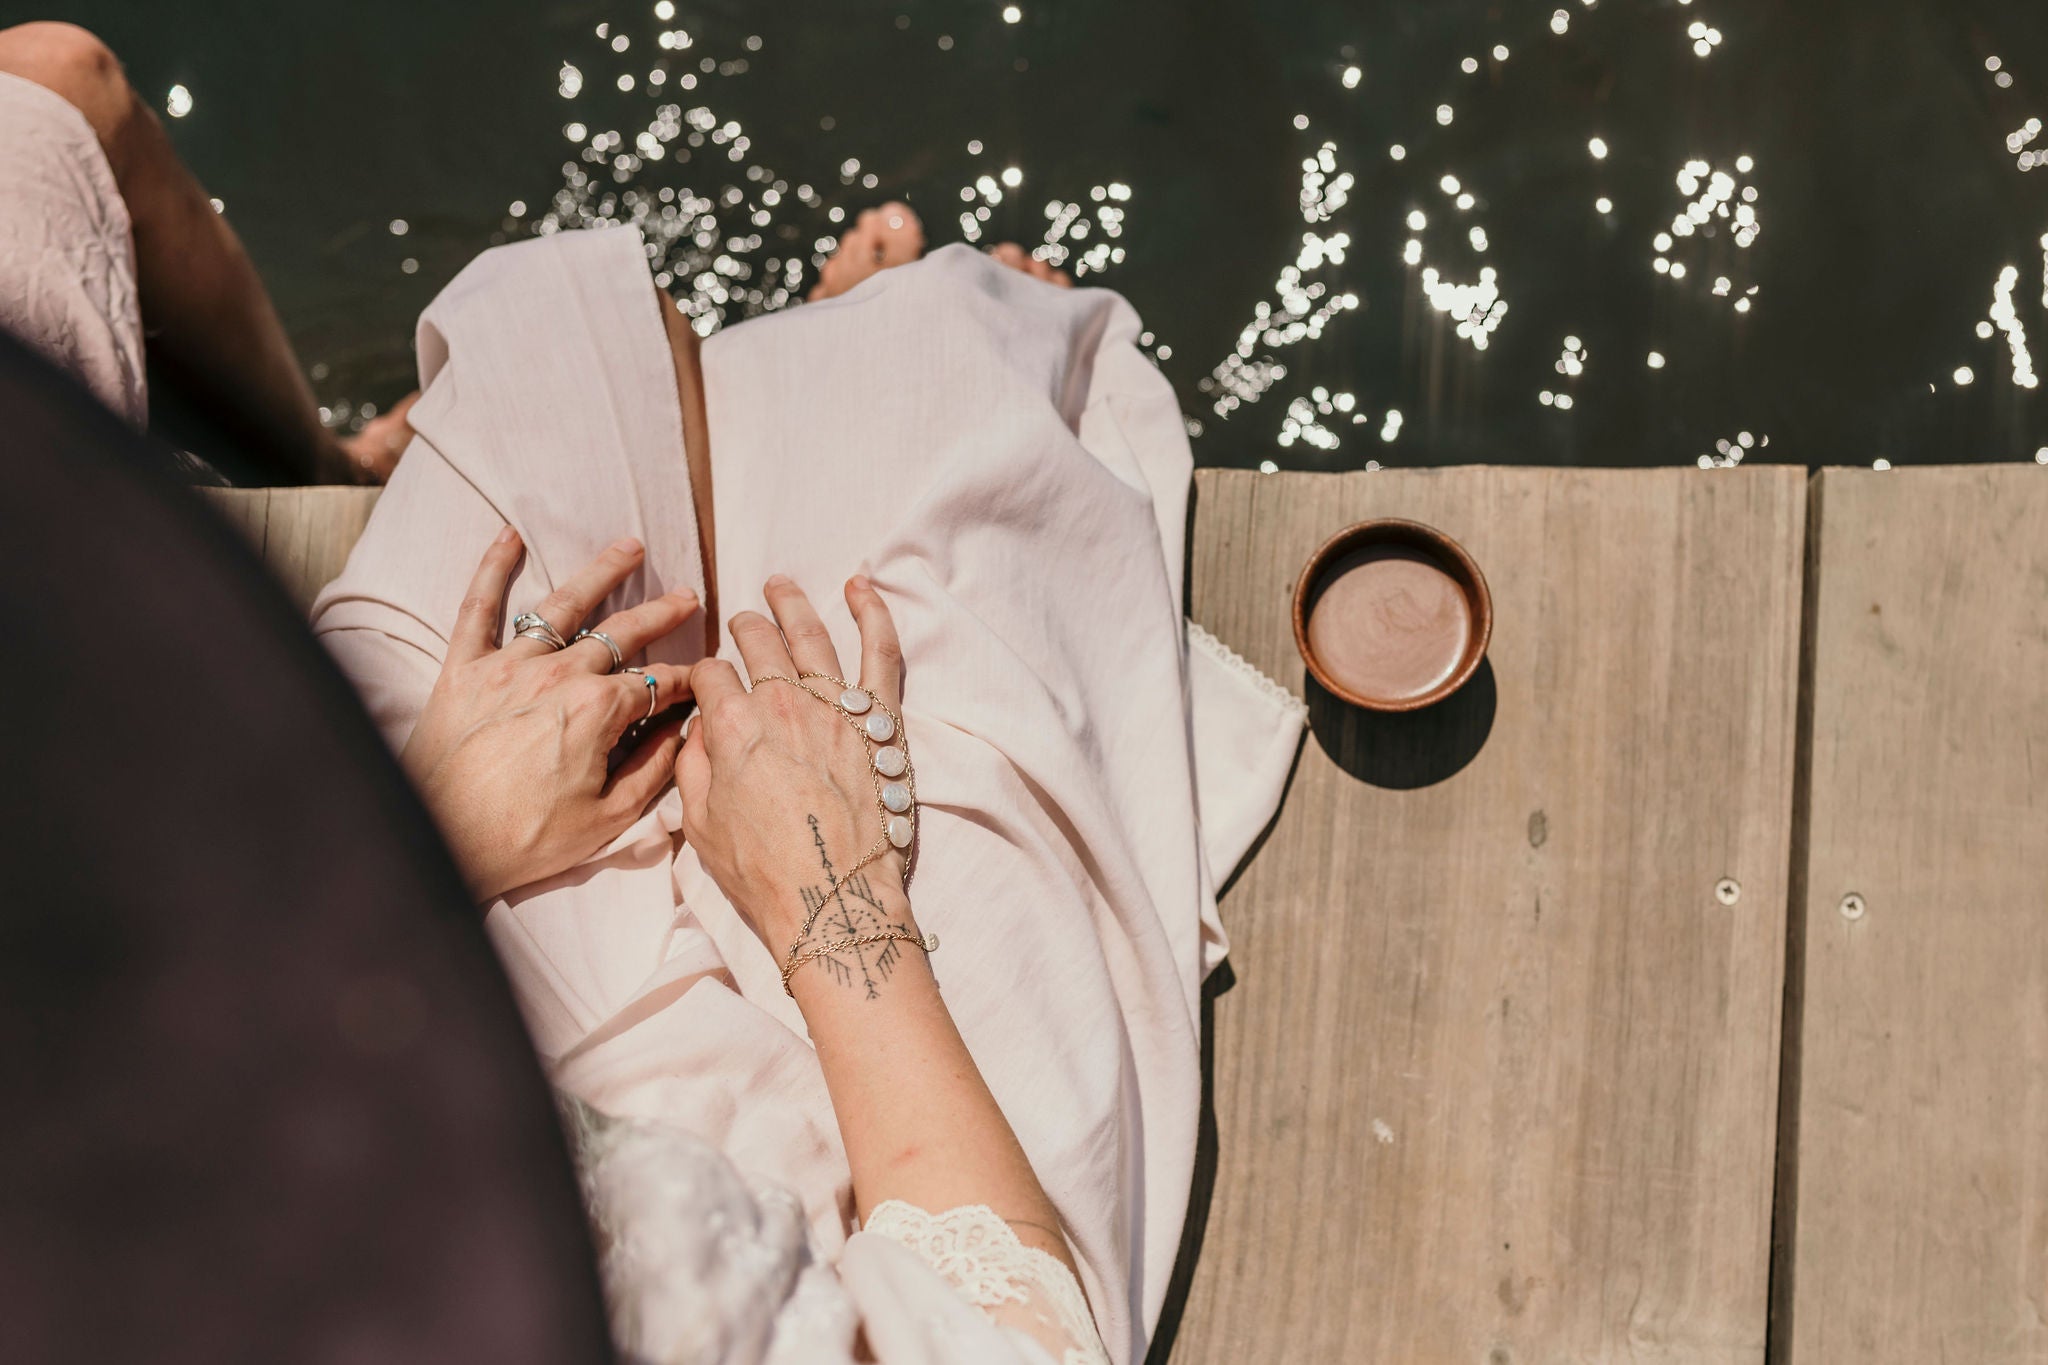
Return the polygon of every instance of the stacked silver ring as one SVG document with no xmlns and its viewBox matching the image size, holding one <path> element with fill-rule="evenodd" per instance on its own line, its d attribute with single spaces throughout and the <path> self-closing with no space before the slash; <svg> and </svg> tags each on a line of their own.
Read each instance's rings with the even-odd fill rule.
<svg viewBox="0 0 2048 1365">
<path fill-rule="evenodd" d="M 601 631 L 585 629 L 578 632 L 573 642 L 579 642 L 587 638 L 595 639 L 605 645 L 611 655 L 612 663 L 610 671 L 615 673 L 624 667 L 624 656 L 618 644 L 607 634 Z"/>
<path fill-rule="evenodd" d="M 533 612 L 523 612 L 514 617 L 512 624 L 514 638 L 532 639 L 546 644 L 555 650 L 565 649 L 568 643 L 557 629 L 543 617 Z"/>
</svg>

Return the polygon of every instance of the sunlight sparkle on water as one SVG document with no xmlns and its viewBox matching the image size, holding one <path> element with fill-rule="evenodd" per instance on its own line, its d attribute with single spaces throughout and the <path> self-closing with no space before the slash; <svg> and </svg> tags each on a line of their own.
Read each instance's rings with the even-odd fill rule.
<svg viewBox="0 0 2048 1365">
<path fill-rule="evenodd" d="M 1695 158 L 1684 163 L 1675 177 L 1678 190 L 1691 201 L 1671 219 L 1668 229 L 1654 233 L 1651 244 L 1656 254 L 1652 267 L 1674 280 L 1683 280 L 1689 272 L 1686 263 L 1673 257 L 1685 249 L 1707 254 L 1702 231 L 1708 224 L 1726 225 L 1736 248 L 1747 250 L 1762 231 L 1756 203 L 1758 197 L 1755 185 L 1740 185 L 1733 175 L 1715 168 L 1707 160 Z M 1711 292 L 1717 296 L 1732 296 L 1737 290 L 1733 275 L 1716 275 Z M 1748 299 L 1758 291 L 1750 285 L 1736 305 L 1737 311 L 1749 312 Z M 1739 173 L 1747 174 L 1755 164 L 1746 154 L 1734 162 Z"/>
<path fill-rule="evenodd" d="M 1244 405 L 1256 402 L 1289 371 L 1272 353 L 1322 336 L 1332 318 L 1360 306 L 1359 296 L 1334 284 L 1332 268 L 1343 265 L 1352 239 L 1343 230 L 1325 235 L 1312 231 L 1303 233 L 1295 262 L 1281 269 L 1270 301 L 1258 301 L 1233 350 L 1197 386 L 1211 396 L 1214 413 L 1224 419 Z M 1312 226 L 1327 222 L 1347 201 L 1355 178 L 1339 167 L 1335 142 L 1324 141 L 1313 155 L 1303 158 L 1299 206 L 1304 222 Z M 1279 439 L 1285 445 L 1300 440 L 1323 449 L 1334 449 L 1339 438 L 1321 419 L 1320 404 L 1329 403 L 1335 412 L 1335 397 L 1293 399 L 1282 421 Z"/>
<path fill-rule="evenodd" d="M 2022 389 L 2035 389 L 2039 382 L 2032 366 L 2024 327 L 2013 299 L 2020 273 L 2016 267 L 2007 264 L 2001 271 L 1994 285 L 1994 298 L 1989 317 L 1990 322 L 2005 335 L 2010 353 L 2013 382 Z"/>
<path fill-rule="evenodd" d="M 1768 436 L 1757 437 L 1747 430 L 1739 432 L 1733 439 L 1723 438 L 1715 440 L 1715 453 L 1700 455 L 1697 460 L 1698 467 L 1704 469 L 1737 467 L 1752 449 L 1768 446 L 1769 440 Z"/>
</svg>

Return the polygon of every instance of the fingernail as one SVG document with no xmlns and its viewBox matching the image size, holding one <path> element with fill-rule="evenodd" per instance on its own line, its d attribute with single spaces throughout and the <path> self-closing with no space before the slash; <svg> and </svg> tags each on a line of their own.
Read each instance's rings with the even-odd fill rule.
<svg viewBox="0 0 2048 1365">
<path fill-rule="evenodd" d="M 866 576 L 857 574 L 850 580 L 853 587 L 859 591 L 868 591 L 871 587 L 871 582 Z"/>
<path fill-rule="evenodd" d="M 500 545 L 509 543 L 516 539 L 517 533 L 511 525 L 507 524 L 499 533 L 496 538 L 495 543 Z"/>
<path fill-rule="evenodd" d="M 695 590 L 686 586 L 679 586 L 671 590 L 670 595 L 680 601 L 693 604 L 699 600 L 699 595 Z"/>
<path fill-rule="evenodd" d="M 641 543 L 637 538 L 627 537 L 616 541 L 611 548 L 622 553 L 631 555 L 639 553 L 643 548 Z"/>
<path fill-rule="evenodd" d="M 779 588 L 790 584 L 791 580 L 785 575 L 779 573 L 770 577 L 766 582 L 766 586 L 772 588 Z"/>
</svg>

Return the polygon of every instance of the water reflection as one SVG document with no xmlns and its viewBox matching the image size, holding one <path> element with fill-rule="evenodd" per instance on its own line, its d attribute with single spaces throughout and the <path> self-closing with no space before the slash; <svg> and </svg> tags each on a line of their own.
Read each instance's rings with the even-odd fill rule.
<svg viewBox="0 0 2048 1365">
<path fill-rule="evenodd" d="M 492 160 L 494 181 L 452 165 L 379 194 L 396 148 L 445 142 L 444 119 L 371 106 L 327 115 L 366 149 L 359 178 L 330 153 L 303 154 L 304 182 L 360 206 L 362 226 L 387 246 L 292 218 L 264 179 L 274 159 L 233 147 L 317 60 L 272 73 L 276 34 L 245 35 L 202 14 L 173 23 L 136 6 L 82 14 L 122 50 L 236 214 L 296 323 L 295 287 L 329 269 L 356 286 L 348 310 L 301 332 L 321 396 L 340 423 L 391 400 L 409 315 L 474 250 L 499 238 L 597 223 L 633 222 L 699 331 L 799 301 L 849 215 L 888 196 L 916 205 L 934 242 L 1019 240 L 1042 259 L 1126 290 L 1153 329 L 1153 352 L 1180 392 L 1200 460 L 1257 466 L 1362 467 L 1368 459 L 1731 464 L 1763 454 L 1806 462 L 2028 457 L 2048 438 L 2029 347 L 2048 307 L 2048 160 L 2040 105 L 2024 75 L 2048 55 L 2048 15 L 2018 0 L 1573 0 L 1534 12 L 1476 1 L 1198 11 L 1159 0 L 1110 7 L 1021 7 L 937 1 L 769 12 L 731 1 L 568 0 L 560 10 L 509 2 L 485 19 L 366 2 L 355 18 L 286 6 L 276 24 L 384 30 L 438 51 L 525 53 L 521 89 L 492 107 L 543 109 L 567 156 L 511 137 Z M 390 306 L 355 307 L 365 261 L 392 282 Z M 444 62 L 432 78 L 479 106 L 497 95 Z M 489 215 L 440 203 L 439 183 L 479 185 Z"/>
</svg>

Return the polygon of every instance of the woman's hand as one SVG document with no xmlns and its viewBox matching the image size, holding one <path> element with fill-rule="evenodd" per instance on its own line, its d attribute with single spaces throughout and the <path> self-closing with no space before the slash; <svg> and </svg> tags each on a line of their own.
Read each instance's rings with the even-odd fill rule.
<svg viewBox="0 0 2048 1365">
<path fill-rule="evenodd" d="M 663 723 L 608 775 L 606 759 L 630 726 L 689 697 L 687 669 L 650 664 L 643 673 L 610 673 L 612 657 L 602 642 L 590 637 L 557 652 L 545 641 L 521 638 L 496 646 L 507 585 L 523 549 L 509 526 L 487 550 L 461 607 L 441 674 L 401 756 L 479 902 L 573 866 L 623 831 L 667 784 L 680 744 L 680 722 Z M 537 610 L 566 640 L 599 602 L 639 564 L 644 552 L 638 542 L 624 539 L 544 599 Z M 600 627 L 628 659 L 682 625 L 698 607 L 694 592 L 681 589 L 607 618 Z"/>
<path fill-rule="evenodd" d="M 706 659 L 695 666 L 690 680 L 701 711 L 676 764 L 676 775 L 684 806 L 684 833 L 712 878 L 780 960 L 814 907 L 883 836 L 867 749 L 841 712 L 785 683 L 760 681 L 771 674 L 794 678 L 802 671 L 846 677 L 825 628 L 806 597 L 789 579 L 777 576 L 764 589 L 775 620 L 747 611 L 727 623 L 756 686 L 748 693 L 730 662 Z M 846 587 L 846 600 L 860 629 L 863 655 L 858 683 L 883 704 L 900 712 L 901 654 L 890 613 L 869 581 L 856 577 Z M 902 855 L 890 848 L 864 867 L 831 913 L 908 928 Z M 815 684 L 831 696 L 832 684 Z"/>
</svg>

